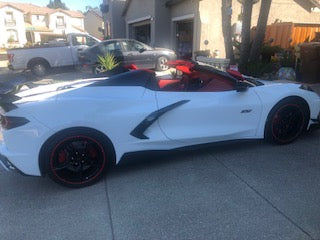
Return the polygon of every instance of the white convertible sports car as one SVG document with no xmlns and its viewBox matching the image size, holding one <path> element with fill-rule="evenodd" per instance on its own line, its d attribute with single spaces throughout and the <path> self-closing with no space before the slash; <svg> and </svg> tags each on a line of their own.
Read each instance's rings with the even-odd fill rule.
<svg viewBox="0 0 320 240">
<path fill-rule="evenodd" d="M 1 123 L 3 138 L 0 145 L 0 163 L 6 170 L 16 170 L 26 175 L 43 176 L 48 175 L 57 183 L 71 187 L 82 187 L 92 184 L 101 178 L 108 167 L 119 162 L 125 153 L 152 150 L 165 150 L 206 143 L 238 139 L 258 139 L 265 138 L 276 143 L 283 144 L 293 142 L 303 131 L 320 122 L 320 98 L 310 87 L 299 84 L 267 82 L 245 77 L 232 71 L 222 72 L 211 67 L 185 61 L 175 61 L 167 64 L 177 69 L 177 73 L 166 79 L 159 79 L 149 70 L 134 70 L 103 79 L 91 79 L 34 88 L 17 93 L 9 92 L 2 94 L 0 104 L 2 108 Z"/>
</svg>

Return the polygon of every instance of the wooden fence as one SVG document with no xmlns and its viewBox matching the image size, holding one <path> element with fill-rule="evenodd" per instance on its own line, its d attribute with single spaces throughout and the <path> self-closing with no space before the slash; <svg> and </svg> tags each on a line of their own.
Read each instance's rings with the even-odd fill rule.
<svg viewBox="0 0 320 240">
<path fill-rule="evenodd" d="M 309 42 L 316 38 L 316 32 L 320 32 L 320 24 L 305 24 L 285 22 L 283 23 L 275 23 L 267 26 L 265 37 L 265 41 L 267 42 L 271 39 L 273 39 L 272 46 L 280 46 L 286 49 L 293 47 L 300 43 Z M 253 38 L 255 35 L 255 28 L 253 28 L 251 33 Z"/>
</svg>

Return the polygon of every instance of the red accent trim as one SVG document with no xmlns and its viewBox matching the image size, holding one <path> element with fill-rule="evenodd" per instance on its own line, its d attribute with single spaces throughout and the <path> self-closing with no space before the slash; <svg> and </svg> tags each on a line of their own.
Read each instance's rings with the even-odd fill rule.
<svg viewBox="0 0 320 240">
<path fill-rule="evenodd" d="M 169 61 L 165 63 L 168 66 L 174 68 L 176 68 L 176 66 L 186 66 L 190 68 L 194 67 L 195 65 L 189 61 L 183 60 L 175 60 L 173 61 Z"/>
<path fill-rule="evenodd" d="M 129 65 L 125 65 L 124 67 L 130 70 L 136 70 L 139 68 L 134 64 L 127 64 Z"/>
<path fill-rule="evenodd" d="M 230 69 L 225 70 L 231 75 L 241 81 L 244 81 L 244 77 L 243 76 L 239 71 L 232 70 Z"/>
<path fill-rule="evenodd" d="M 158 84 L 161 89 L 167 86 L 175 83 L 179 83 L 180 81 L 181 80 L 169 79 L 162 79 L 158 81 Z"/>
<path fill-rule="evenodd" d="M 70 184 L 77 185 L 84 184 L 95 179 L 96 177 L 100 175 L 103 170 L 106 163 L 106 155 L 104 150 L 102 146 L 99 142 L 92 138 L 87 136 L 79 135 L 75 135 L 77 136 L 72 136 L 64 139 L 57 144 L 52 152 L 50 160 L 50 165 L 51 169 L 55 176 L 65 183 Z M 56 150 L 62 143 L 71 139 L 73 139 L 74 138 L 83 138 L 88 139 L 94 142 L 98 145 L 102 152 L 103 156 L 103 164 L 101 168 L 97 174 L 92 178 L 89 180 L 84 181 L 76 183 L 67 181 L 56 174 L 56 172 L 52 169 L 54 169 L 53 164 L 53 158 Z"/>
<path fill-rule="evenodd" d="M 187 66 L 182 65 L 184 66 L 178 65 L 180 66 L 176 66 L 176 69 L 186 74 L 191 74 L 190 68 L 191 67 Z"/>
</svg>

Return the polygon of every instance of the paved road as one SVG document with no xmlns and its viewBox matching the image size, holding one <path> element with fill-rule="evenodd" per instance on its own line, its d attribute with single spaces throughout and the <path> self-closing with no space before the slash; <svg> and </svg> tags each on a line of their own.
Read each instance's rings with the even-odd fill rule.
<svg viewBox="0 0 320 240">
<path fill-rule="evenodd" d="M 82 189 L 69 189 L 61 187 L 44 178 L 24 177 L 0 170 L 0 240 L 45 239 L 69 240 L 94 239 L 138 240 L 143 239 L 193 239 L 202 240 L 215 239 L 219 240 L 242 239 L 255 240 L 286 239 L 291 240 L 320 239 L 320 130 L 304 136 L 293 144 L 282 146 L 271 145 L 262 141 L 250 141 L 221 144 L 186 152 L 169 152 L 162 154 L 148 154 L 131 156 L 118 168 L 110 172 L 104 180 L 93 186 Z"/>
</svg>

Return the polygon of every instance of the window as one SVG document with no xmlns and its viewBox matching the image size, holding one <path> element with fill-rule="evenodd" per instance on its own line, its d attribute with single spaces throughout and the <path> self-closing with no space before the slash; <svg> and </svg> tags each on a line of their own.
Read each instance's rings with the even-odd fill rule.
<svg viewBox="0 0 320 240">
<path fill-rule="evenodd" d="M 18 42 L 18 32 L 16 30 L 10 29 L 11 30 L 7 30 L 7 42 L 9 43 Z"/>
<path fill-rule="evenodd" d="M 91 37 L 83 35 L 76 35 L 72 36 L 72 44 L 75 46 L 84 45 L 91 46 L 98 42 L 97 41 Z"/>
<path fill-rule="evenodd" d="M 62 16 L 57 16 L 56 25 L 58 27 L 66 26 L 65 25 L 64 17 Z"/>
<path fill-rule="evenodd" d="M 139 51 L 139 50 L 147 47 L 147 46 L 139 42 L 132 40 L 128 40 L 130 41 L 124 41 L 122 42 L 124 47 L 125 51 Z"/>
<path fill-rule="evenodd" d="M 6 12 L 6 15 L 5 20 L 8 22 L 13 22 L 14 20 L 13 16 L 13 12 Z"/>
<path fill-rule="evenodd" d="M 108 43 L 100 44 L 100 50 L 104 56 L 106 53 L 110 53 L 114 55 L 121 55 L 121 47 L 120 42 L 106 42 Z"/>
<path fill-rule="evenodd" d="M 16 24 L 16 22 L 14 18 L 13 12 L 6 12 L 5 19 L 5 25 L 8 27 L 14 27 Z"/>
<path fill-rule="evenodd" d="M 40 18 L 40 15 L 36 15 L 36 18 L 39 22 Z"/>
<path fill-rule="evenodd" d="M 104 44 L 106 50 L 109 51 L 121 50 L 120 43 L 118 42 L 110 42 L 112 43 L 108 43 Z"/>
</svg>

